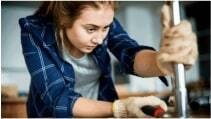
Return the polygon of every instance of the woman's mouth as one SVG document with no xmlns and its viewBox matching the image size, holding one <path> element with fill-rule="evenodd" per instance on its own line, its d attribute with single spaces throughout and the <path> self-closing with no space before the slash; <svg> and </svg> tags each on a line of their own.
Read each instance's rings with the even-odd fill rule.
<svg viewBox="0 0 211 119">
<path fill-rule="evenodd" d="M 95 48 L 97 46 L 88 46 L 88 48 Z"/>
<path fill-rule="evenodd" d="M 88 50 L 92 50 L 95 49 L 96 46 L 88 46 L 87 48 Z"/>
</svg>

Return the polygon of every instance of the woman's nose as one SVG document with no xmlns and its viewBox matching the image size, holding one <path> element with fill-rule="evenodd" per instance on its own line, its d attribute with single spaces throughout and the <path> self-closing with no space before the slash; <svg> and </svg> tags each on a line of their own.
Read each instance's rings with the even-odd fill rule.
<svg viewBox="0 0 211 119">
<path fill-rule="evenodd" d="M 96 45 L 102 44 L 102 41 L 104 40 L 97 38 L 99 39 L 96 38 L 94 38 L 91 40 L 93 44 L 94 43 Z"/>
<path fill-rule="evenodd" d="M 95 37 L 91 40 L 92 42 L 93 43 L 97 45 L 102 44 L 104 37 L 103 36 L 105 35 L 99 35 L 98 33 L 97 37 Z"/>
</svg>

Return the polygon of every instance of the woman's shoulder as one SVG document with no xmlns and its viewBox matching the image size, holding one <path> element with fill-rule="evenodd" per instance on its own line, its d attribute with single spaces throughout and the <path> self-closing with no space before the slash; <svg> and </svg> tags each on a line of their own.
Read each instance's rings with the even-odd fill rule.
<svg viewBox="0 0 211 119">
<path fill-rule="evenodd" d="M 44 27 L 48 27 L 53 26 L 52 20 L 51 22 L 49 19 L 48 19 L 44 17 L 37 15 L 32 15 L 24 17 L 23 17 L 19 19 L 19 24 L 21 28 L 25 28 L 27 27 L 35 29 L 42 29 Z"/>
<path fill-rule="evenodd" d="M 42 45 L 44 41 L 45 44 L 50 44 L 55 43 L 55 29 L 53 23 L 47 19 L 41 16 L 33 15 L 29 16 L 27 16 L 19 19 L 19 23 L 21 31 L 21 34 L 30 34 L 35 37 L 32 38 L 37 40 L 36 41 L 36 42 L 40 42 Z"/>
</svg>

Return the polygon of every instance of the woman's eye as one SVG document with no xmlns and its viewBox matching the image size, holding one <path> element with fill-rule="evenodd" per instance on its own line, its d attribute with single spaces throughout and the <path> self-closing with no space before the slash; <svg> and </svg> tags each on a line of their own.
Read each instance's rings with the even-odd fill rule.
<svg viewBox="0 0 211 119">
<path fill-rule="evenodd" d="M 107 27 L 103 29 L 104 32 L 108 30 L 110 28 L 108 27 Z"/>
<path fill-rule="evenodd" d="M 88 34 L 89 33 L 92 33 L 96 31 L 96 29 L 87 29 Z"/>
</svg>

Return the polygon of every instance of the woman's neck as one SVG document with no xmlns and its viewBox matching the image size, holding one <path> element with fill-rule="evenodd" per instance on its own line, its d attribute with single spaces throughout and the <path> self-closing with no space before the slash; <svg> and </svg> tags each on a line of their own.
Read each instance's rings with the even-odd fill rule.
<svg viewBox="0 0 211 119">
<path fill-rule="evenodd" d="M 82 52 L 78 49 L 73 46 L 67 37 L 64 31 L 64 28 L 60 33 L 61 41 L 63 42 L 64 46 L 67 50 L 69 54 L 73 57 L 78 59 L 84 56 L 86 54 Z"/>
<path fill-rule="evenodd" d="M 73 47 L 67 47 L 65 45 L 65 49 L 66 47 L 67 49 L 71 56 L 78 59 L 84 56 L 86 54 L 77 49 Z"/>
</svg>

